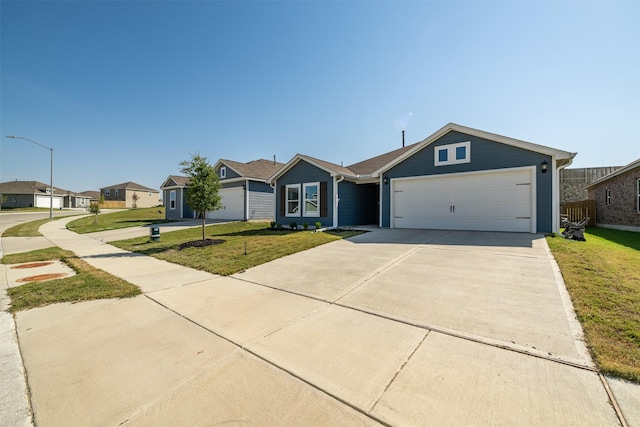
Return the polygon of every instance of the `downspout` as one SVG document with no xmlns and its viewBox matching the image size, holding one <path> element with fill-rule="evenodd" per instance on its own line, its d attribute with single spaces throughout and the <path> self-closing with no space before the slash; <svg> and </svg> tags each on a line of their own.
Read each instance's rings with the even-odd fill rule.
<svg viewBox="0 0 640 427">
<path fill-rule="evenodd" d="M 245 217 L 245 221 L 249 221 L 249 182 L 248 177 L 245 181 Z"/>
<path fill-rule="evenodd" d="M 344 176 L 339 176 L 341 177 L 337 180 L 335 175 L 333 178 L 334 195 L 333 220 L 333 228 L 338 228 L 339 224 L 338 215 L 338 206 L 340 199 L 339 200 L 338 188 L 338 184 L 344 180 Z"/>
<path fill-rule="evenodd" d="M 569 160 L 564 164 L 558 167 L 553 167 L 553 180 L 554 180 L 552 188 L 552 232 L 559 233 L 560 231 L 560 220 L 559 207 L 560 203 L 559 196 L 560 179 L 559 178 L 561 170 L 571 165 L 573 161 L 573 159 L 577 153 L 571 153 Z M 554 166 L 556 165 L 556 160 L 554 155 L 552 159 Z"/>
<path fill-rule="evenodd" d="M 271 182 L 268 182 L 269 186 L 273 189 L 273 194 L 274 208 L 273 215 L 274 213 L 273 220 L 275 221 L 277 220 L 278 210 L 277 195 L 276 184 L 277 183 L 269 181 Z"/>
</svg>

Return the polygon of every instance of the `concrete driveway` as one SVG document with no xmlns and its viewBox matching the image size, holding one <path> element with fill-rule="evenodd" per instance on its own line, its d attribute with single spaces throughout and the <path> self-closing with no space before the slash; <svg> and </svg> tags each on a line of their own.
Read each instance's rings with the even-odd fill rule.
<svg viewBox="0 0 640 427">
<path fill-rule="evenodd" d="M 214 423 L 273 425 L 350 425 L 354 424 L 423 425 L 621 425 L 610 396 L 591 362 L 556 265 L 541 235 L 407 230 L 378 230 L 286 257 L 229 277 L 209 275 L 146 257 L 130 255 L 89 237 L 72 235 L 50 222 L 40 230 L 58 245 L 74 251 L 89 262 L 141 286 L 146 295 L 129 300 L 60 304 L 17 314 L 18 329 L 37 425 L 109 424 L 134 425 L 202 425 Z"/>
</svg>

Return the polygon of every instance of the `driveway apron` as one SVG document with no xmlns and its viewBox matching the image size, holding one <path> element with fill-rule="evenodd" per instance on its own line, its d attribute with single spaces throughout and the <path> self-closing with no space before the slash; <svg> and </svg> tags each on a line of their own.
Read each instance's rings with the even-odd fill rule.
<svg viewBox="0 0 640 427">
<path fill-rule="evenodd" d="M 18 330 L 32 394 L 35 417 L 39 425 L 105 424 L 162 425 L 219 423 L 273 425 L 541 425 L 621 425 L 608 394 L 585 349 L 581 331 L 543 236 L 506 233 L 478 233 L 423 230 L 376 230 L 276 260 L 229 277 L 219 277 L 121 251 L 87 236 L 77 236 L 63 229 L 64 223 L 56 220 L 40 229 L 56 244 L 141 287 L 146 295 L 129 300 L 61 304 L 18 314 Z"/>
</svg>

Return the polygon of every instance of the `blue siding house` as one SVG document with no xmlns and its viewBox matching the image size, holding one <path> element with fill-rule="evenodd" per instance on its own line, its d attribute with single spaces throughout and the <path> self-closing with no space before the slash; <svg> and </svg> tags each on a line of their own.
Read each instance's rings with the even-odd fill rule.
<svg viewBox="0 0 640 427">
<path fill-rule="evenodd" d="M 214 166 L 220 180 L 221 186 L 220 192 L 222 208 L 205 214 L 208 219 L 245 221 L 250 220 L 273 220 L 275 209 L 274 189 L 265 180 L 284 165 L 274 161 L 260 159 L 245 163 L 221 159 Z M 186 204 L 184 195 L 188 189 L 188 177 L 170 175 L 161 186 L 165 203 L 165 218 L 170 219 L 189 219 L 194 218 L 196 214 Z"/>
<path fill-rule="evenodd" d="M 570 165 L 576 154 L 450 123 L 422 141 L 346 167 L 298 154 L 267 180 L 276 188 L 276 222 L 286 225 L 293 221 L 312 224 L 318 221 L 324 226 L 331 227 L 363 225 L 368 224 L 382 227 L 525 232 L 533 233 L 559 231 L 559 170 Z"/>
</svg>

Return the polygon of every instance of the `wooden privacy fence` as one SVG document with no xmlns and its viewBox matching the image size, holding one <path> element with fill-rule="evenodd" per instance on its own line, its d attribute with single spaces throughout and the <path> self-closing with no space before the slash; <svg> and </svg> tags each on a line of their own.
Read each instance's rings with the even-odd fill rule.
<svg viewBox="0 0 640 427">
<path fill-rule="evenodd" d="M 107 209 L 122 208 L 126 208 L 126 204 L 125 201 L 105 201 L 99 206 L 102 208 Z"/>
<path fill-rule="evenodd" d="M 566 217 L 569 222 L 578 222 L 587 217 L 589 218 L 588 226 L 595 226 L 596 222 L 596 200 L 582 200 L 584 201 L 572 202 L 567 202 L 561 205 L 561 214 Z"/>
</svg>

